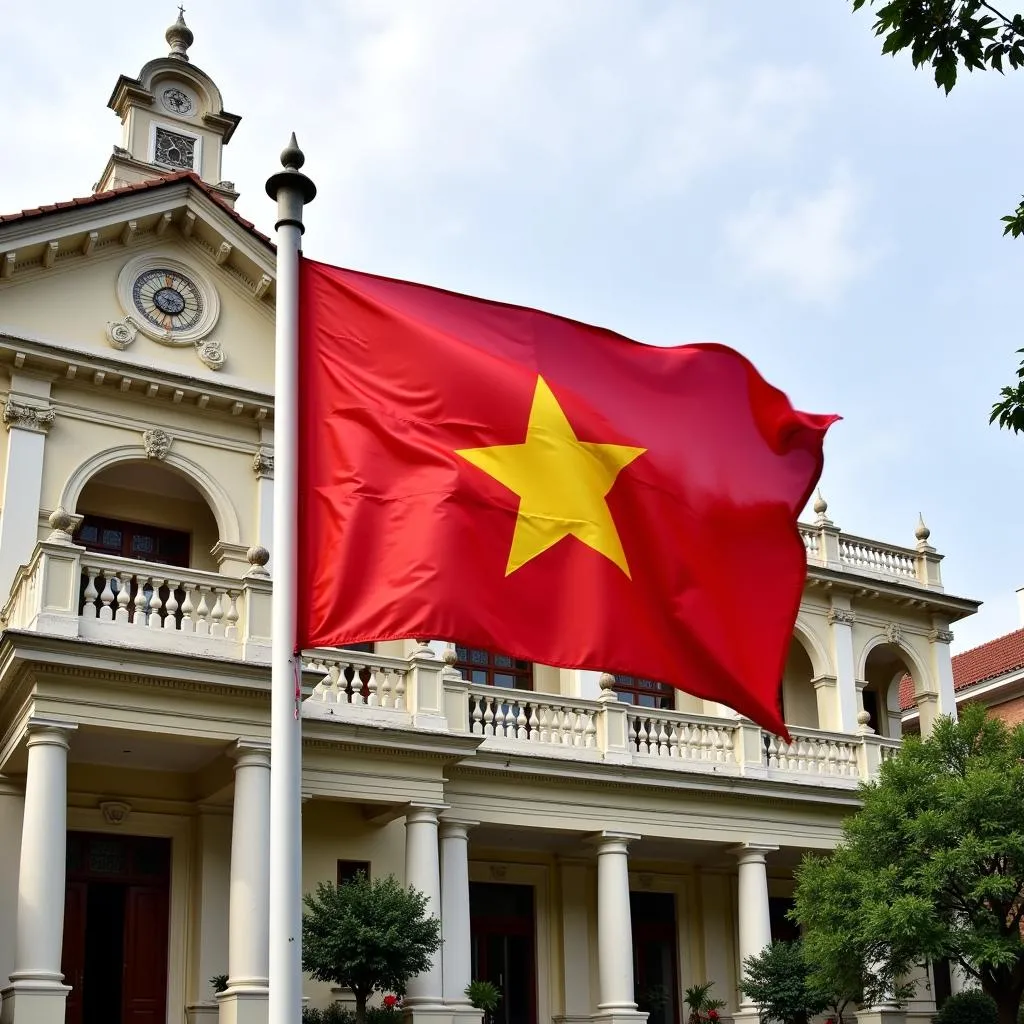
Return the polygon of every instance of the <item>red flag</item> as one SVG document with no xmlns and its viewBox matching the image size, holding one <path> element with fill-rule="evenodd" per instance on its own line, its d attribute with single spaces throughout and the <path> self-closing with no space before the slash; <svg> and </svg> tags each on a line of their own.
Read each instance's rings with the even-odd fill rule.
<svg viewBox="0 0 1024 1024">
<path fill-rule="evenodd" d="M 395 638 L 438 638 L 555 666 L 622 673 L 660 680 L 698 696 L 725 703 L 776 732 L 784 732 L 777 698 L 806 574 L 806 555 L 795 523 L 821 472 L 823 437 L 834 417 L 800 413 L 740 355 L 718 344 L 657 348 L 556 316 L 302 260 L 300 278 L 298 644 L 307 648 Z"/>
</svg>

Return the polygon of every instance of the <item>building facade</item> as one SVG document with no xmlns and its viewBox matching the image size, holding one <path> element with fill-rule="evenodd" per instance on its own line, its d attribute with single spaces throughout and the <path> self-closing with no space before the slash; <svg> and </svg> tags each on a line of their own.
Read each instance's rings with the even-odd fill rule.
<svg viewBox="0 0 1024 1024">
<path fill-rule="evenodd" d="M 109 102 L 124 128 L 92 195 L 0 217 L 0 362 L 3 368 L 0 521 L 0 1020 L 5 1024 L 265 1021 L 267 992 L 270 630 L 275 262 L 271 240 L 235 211 L 236 189 L 221 177 L 221 154 L 238 124 L 213 81 L 187 58 L 192 35 L 181 19 L 166 33 L 171 52 L 117 82 Z M 909 547 L 844 534 L 819 497 L 813 522 L 801 526 L 810 570 L 781 694 L 793 741 L 786 744 L 725 707 L 641 679 L 533 665 L 493 653 L 419 639 L 303 653 L 303 883 L 393 874 L 428 894 L 445 940 L 431 970 L 410 983 L 407 1004 L 415 1020 L 478 1020 L 463 993 L 471 978 L 491 979 L 503 992 L 498 1024 L 601 1021 L 680 1024 L 684 988 L 710 980 L 735 1021 L 757 1017 L 739 989 L 741 959 L 787 933 L 793 869 L 805 853 L 831 848 L 857 788 L 900 743 L 900 679 L 909 675 L 922 728 L 954 708 L 950 626 L 978 606 L 943 591 L 938 555 L 922 523 Z M 348 995 L 308 981 L 309 1004 L 319 1007 Z M 926 978 L 916 1012 L 932 1004 Z M 737 610 L 737 632 L 757 607 Z"/>
</svg>

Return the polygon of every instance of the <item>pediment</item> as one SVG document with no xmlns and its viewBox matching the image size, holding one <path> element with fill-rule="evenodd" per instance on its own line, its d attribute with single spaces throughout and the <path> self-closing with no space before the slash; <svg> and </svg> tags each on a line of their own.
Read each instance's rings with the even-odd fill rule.
<svg viewBox="0 0 1024 1024">
<path fill-rule="evenodd" d="M 272 243 L 189 176 L 181 176 L 0 219 L 0 334 L 54 346 L 125 366 L 208 379 L 210 383 L 268 394 L 273 390 L 275 259 Z"/>
</svg>

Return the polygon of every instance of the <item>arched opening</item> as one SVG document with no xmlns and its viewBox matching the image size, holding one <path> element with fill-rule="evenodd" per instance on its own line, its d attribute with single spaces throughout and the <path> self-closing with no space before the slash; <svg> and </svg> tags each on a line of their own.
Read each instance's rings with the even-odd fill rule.
<svg viewBox="0 0 1024 1024">
<path fill-rule="evenodd" d="M 875 647 L 868 653 L 864 668 L 863 708 L 868 714 L 868 725 L 880 736 L 896 739 L 901 737 L 900 682 L 906 676 L 913 676 L 913 669 L 899 647 L 888 642 Z"/>
<path fill-rule="evenodd" d="M 97 553 L 137 560 L 217 572 L 218 565 L 211 551 L 219 539 L 217 523 L 209 504 L 194 484 L 181 472 L 162 464 L 144 460 L 119 461 L 103 469 L 90 478 L 81 490 L 74 511 L 83 517 L 75 536 L 76 542 Z"/>
<path fill-rule="evenodd" d="M 782 706 L 783 718 L 787 725 L 809 728 L 819 728 L 817 698 L 813 683 L 814 671 L 809 654 L 801 641 L 795 636 L 791 641 L 784 672 L 782 690 Z"/>
</svg>

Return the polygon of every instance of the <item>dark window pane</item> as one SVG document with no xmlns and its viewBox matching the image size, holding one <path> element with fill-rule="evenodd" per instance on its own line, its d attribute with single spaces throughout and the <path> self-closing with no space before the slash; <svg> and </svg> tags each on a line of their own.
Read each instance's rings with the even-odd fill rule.
<svg viewBox="0 0 1024 1024">
<path fill-rule="evenodd" d="M 509 668 L 513 667 L 513 660 L 510 656 L 501 654 L 494 654 L 494 665 L 498 668 Z"/>
<path fill-rule="evenodd" d="M 104 529 L 102 533 L 101 543 L 107 547 L 115 547 L 120 548 L 122 541 L 122 535 L 120 530 Z"/>
<path fill-rule="evenodd" d="M 511 675 L 496 672 L 493 677 L 494 681 L 493 685 L 500 687 L 510 688 L 514 688 L 516 681 L 516 677 Z"/>
<path fill-rule="evenodd" d="M 526 660 L 514 658 L 507 654 L 475 648 L 469 648 L 456 645 L 455 649 L 456 657 L 456 666 L 463 678 L 475 684 L 493 685 L 504 688 L 511 688 L 523 690 L 533 690 L 533 672 L 532 663 Z"/>
</svg>

